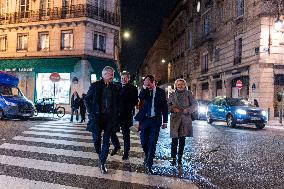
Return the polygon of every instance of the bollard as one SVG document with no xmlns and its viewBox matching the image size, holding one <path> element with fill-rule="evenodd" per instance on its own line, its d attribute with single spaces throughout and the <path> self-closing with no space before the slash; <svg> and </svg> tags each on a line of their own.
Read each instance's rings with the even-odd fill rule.
<svg viewBox="0 0 284 189">
<path fill-rule="evenodd" d="M 267 118 L 268 120 L 267 121 L 271 120 L 270 119 L 270 108 L 268 108 Z"/>
<path fill-rule="evenodd" d="M 283 109 L 280 109 L 279 116 L 280 120 L 279 118 L 279 123 L 282 124 L 283 113 Z"/>
</svg>

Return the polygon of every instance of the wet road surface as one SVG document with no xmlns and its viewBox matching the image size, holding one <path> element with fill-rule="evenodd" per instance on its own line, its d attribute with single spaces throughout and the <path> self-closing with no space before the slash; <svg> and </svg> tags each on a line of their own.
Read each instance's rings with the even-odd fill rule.
<svg viewBox="0 0 284 189">
<path fill-rule="evenodd" d="M 23 122 L 17 121 L 0 121 L 1 128 L 0 133 L 1 138 L 0 147 L 0 188 L 110 188 L 133 188 L 137 189 L 164 188 L 184 188 L 188 189 L 195 188 L 245 188 L 284 188 L 284 127 L 267 127 L 261 131 L 249 126 L 235 128 L 230 128 L 219 122 L 215 122 L 212 126 L 203 121 L 194 121 L 194 137 L 186 139 L 186 147 L 183 160 L 183 166 L 170 166 L 170 150 L 171 140 L 169 136 L 169 128 L 161 131 L 156 153 L 156 160 L 153 168 L 155 175 L 148 175 L 145 168 L 142 164 L 144 156 L 140 146 L 139 135 L 134 130 L 131 134 L 131 147 L 130 158 L 127 162 L 121 160 L 123 153 L 121 149 L 116 156 L 108 157 L 107 166 L 110 174 L 102 175 L 98 168 L 99 163 L 97 155 L 93 152 L 93 146 L 90 134 L 85 131 L 85 124 L 71 124 L 66 121 L 32 121 Z M 118 135 L 121 142 L 122 136 Z"/>
</svg>

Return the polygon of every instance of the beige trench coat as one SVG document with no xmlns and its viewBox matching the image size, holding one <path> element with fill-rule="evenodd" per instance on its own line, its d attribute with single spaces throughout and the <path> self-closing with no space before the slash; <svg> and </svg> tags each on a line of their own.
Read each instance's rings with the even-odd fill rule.
<svg viewBox="0 0 284 189">
<path fill-rule="evenodd" d="M 185 137 L 192 137 L 193 135 L 192 123 L 191 114 L 196 111 L 198 106 L 197 102 L 194 98 L 192 92 L 188 90 L 185 90 L 187 97 L 183 102 L 179 102 L 177 96 L 177 92 L 174 92 L 170 94 L 169 101 L 168 100 L 169 111 L 171 112 L 170 121 L 170 137 L 172 138 Z M 173 112 L 173 108 L 186 109 L 190 110 L 189 111 L 189 112 L 185 114 L 183 113 L 175 113 Z"/>
</svg>

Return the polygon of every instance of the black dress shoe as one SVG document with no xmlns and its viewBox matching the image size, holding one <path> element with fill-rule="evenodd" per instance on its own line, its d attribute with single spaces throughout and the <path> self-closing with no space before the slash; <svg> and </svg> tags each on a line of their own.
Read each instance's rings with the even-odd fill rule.
<svg viewBox="0 0 284 189">
<path fill-rule="evenodd" d="M 125 154 L 124 154 L 122 158 L 122 160 L 128 160 L 129 158 L 129 156 Z"/>
<path fill-rule="evenodd" d="M 113 156 L 117 154 L 117 152 L 121 149 L 119 148 L 114 148 L 111 153 L 110 155 Z"/>
<path fill-rule="evenodd" d="M 107 174 L 107 170 L 108 171 L 105 166 L 105 164 L 101 164 L 100 167 L 101 173 L 103 174 Z"/>
</svg>

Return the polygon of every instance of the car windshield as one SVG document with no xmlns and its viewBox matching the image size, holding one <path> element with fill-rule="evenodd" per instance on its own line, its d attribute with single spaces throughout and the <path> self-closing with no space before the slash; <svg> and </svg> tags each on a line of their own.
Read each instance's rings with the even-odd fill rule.
<svg viewBox="0 0 284 189">
<path fill-rule="evenodd" d="M 252 106 L 252 104 L 248 101 L 244 99 L 231 98 L 233 99 L 228 99 L 227 104 L 230 106 Z"/>
<path fill-rule="evenodd" d="M 18 87 L 14 86 L 1 85 L 0 83 L 0 94 L 1 96 L 5 96 L 9 97 L 10 95 L 10 97 L 15 96 L 22 96 L 22 94 L 20 90 L 19 91 Z"/>
</svg>

